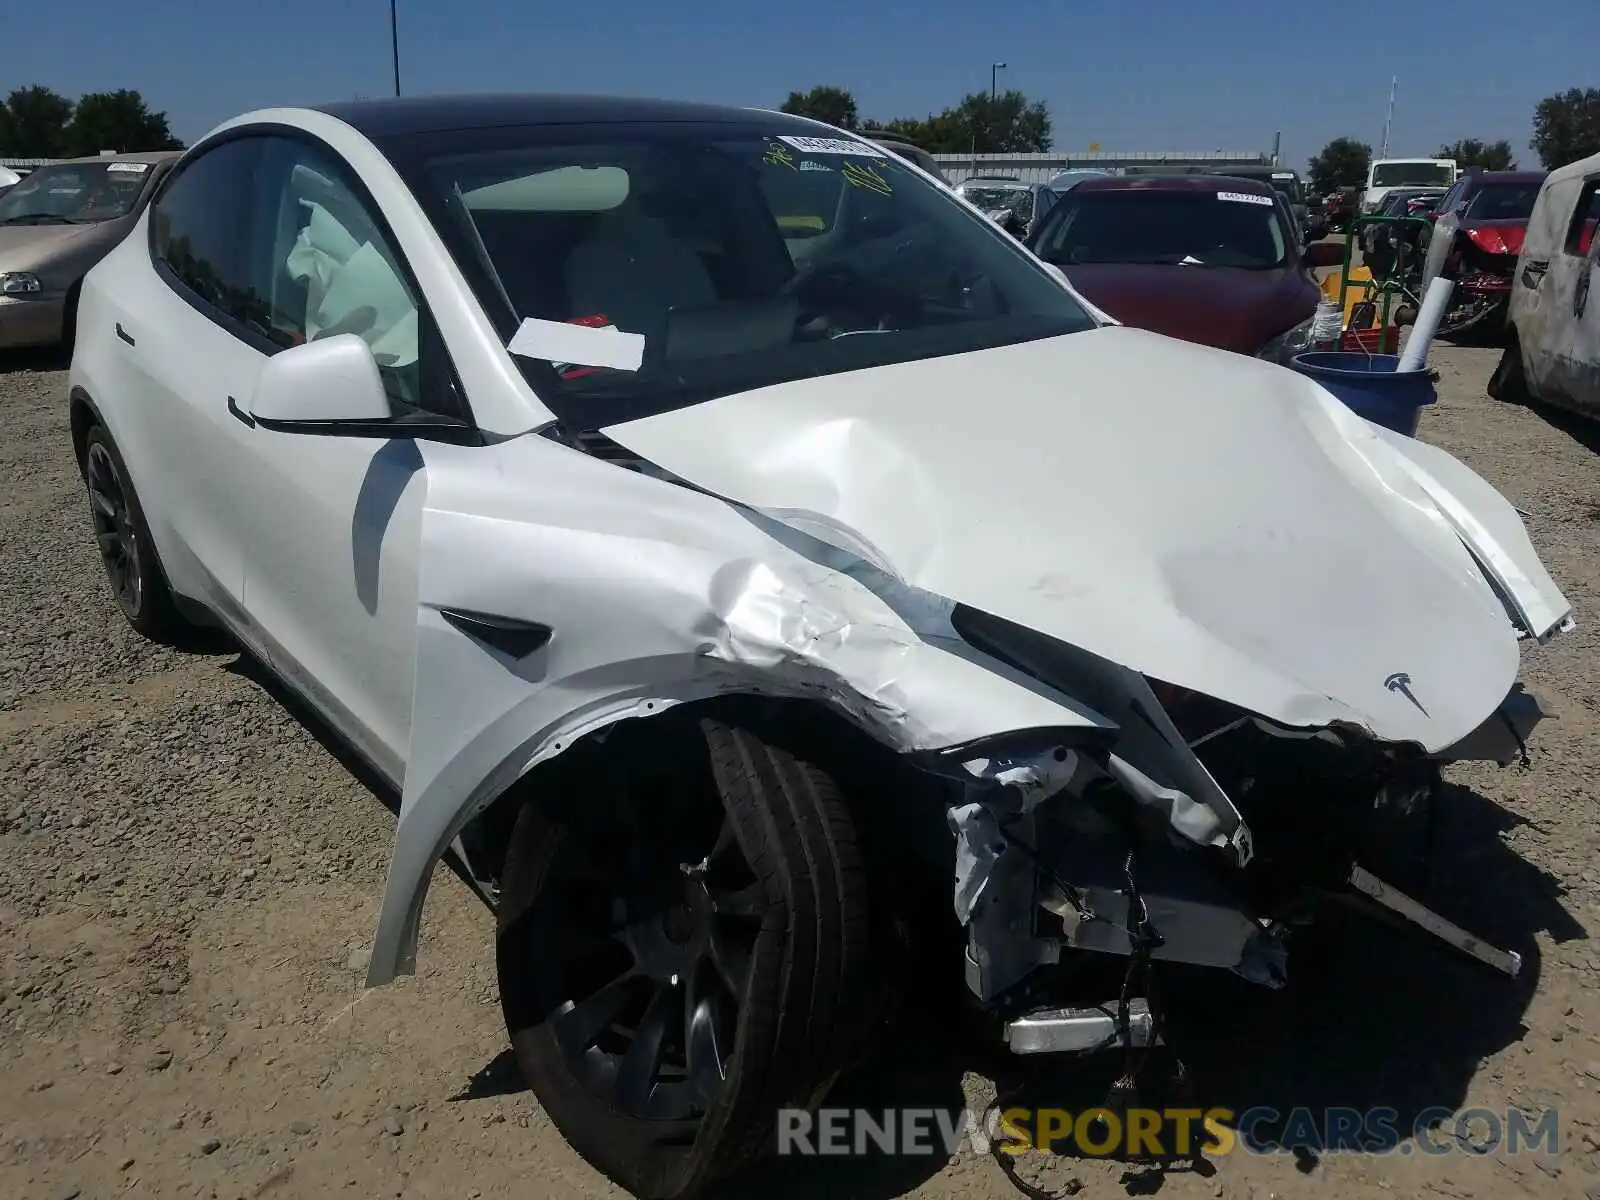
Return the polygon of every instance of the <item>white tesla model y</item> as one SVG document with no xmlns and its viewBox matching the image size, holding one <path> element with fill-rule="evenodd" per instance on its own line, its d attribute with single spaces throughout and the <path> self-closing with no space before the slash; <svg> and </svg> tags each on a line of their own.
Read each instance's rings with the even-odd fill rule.
<svg viewBox="0 0 1600 1200">
<path fill-rule="evenodd" d="M 285 682 L 400 793 L 400 812 L 368 983 L 411 970 L 427 880 L 448 854 L 496 912 L 502 1004 L 519 1063 L 558 1127 L 599 1169 L 645 1197 L 693 1194 L 768 1148 L 780 1108 L 816 1104 L 867 1033 L 906 953 L 945 954 L 949 975 L 1019 1054 L 1145 1045 L 1161 1014 L 1142 1003 L 1074 1008 L 1054 990 L 1068 960 L 1110 963 L 1136 983 L 1171 960 L 1282 984 L 1293 927 L 1325 896 L 1367 896 L 1504 972 L 1518 963 L 1411 903 L 1407 829 L 1437 798 L 1441 762 L 1519 757 L 1540 708 L 1517 683 L 1520 646 L 1570 627 L 1569 609 L 1507 501 L 1447 453 L 1365 423 L 1310 380 L 1271 364 L 1118 326 L 919 167 L 847 132 L 769 111 L 579 97 L 474 97 L 259 111 L 224 124 L 183 154 L 130 235 L 86 277 L 71 373 L 71 426 L 109 579 L 127 620 L 153 638 L 218 624 Z"/>
</svg>

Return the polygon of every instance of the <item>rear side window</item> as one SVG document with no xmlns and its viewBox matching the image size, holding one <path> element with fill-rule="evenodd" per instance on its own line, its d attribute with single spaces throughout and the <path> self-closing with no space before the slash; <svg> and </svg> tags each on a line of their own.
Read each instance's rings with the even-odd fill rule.
<svg viewBox="0 0 1600 1200">
<path fill-rule="evenodd" d="M 150 245 L 152 257 L 165 276 L 199 301 L 238 321 L 247 320 L 248 280 L 243 244 L 244 224 L 250 213 L 260 155 L 261 138 L 240 138 L 219 144 L 183 166 L 167 183 L 151 206 Z"/>
<path fill-rule="evenodd" d="M 1600 178 L 1592 178 L 1585 181 L 1579 195 L 1568 231 L 1564 249 L 1570 255 L 1587 256 L 1592 246 L 1597 224 L 1600 220 Z"/>
</svg>

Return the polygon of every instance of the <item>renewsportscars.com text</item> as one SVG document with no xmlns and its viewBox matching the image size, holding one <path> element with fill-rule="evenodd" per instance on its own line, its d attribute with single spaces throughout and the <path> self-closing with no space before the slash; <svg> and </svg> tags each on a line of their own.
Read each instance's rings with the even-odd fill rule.
<svg viewBox="0 0 1600 1200">
<path fill-rule="evenodd" d="M 1520 1110 L 1430 1108 L 1405 1121 L 1393 1108 L 1279 1109 L 1263 1106 L 1239 1111 L 1223 1108 L 1132 1109 L 1120 1114 L 1104 1108 L 972 1110 L 909 1108 L 870 1111 L 858 1109 L 784 1110 L 779 1113 L 777 1148 L 779 1155 L 955 1155 L 963 1152 L 1020 1154 L 1032 1150 L 1100 1157 L 1180 1157 L 1298 1152 L 1411 1155 L 1559 1153 L 1559 1114 L 1552 1109 L 1534 1117 Z"/>
</svg>

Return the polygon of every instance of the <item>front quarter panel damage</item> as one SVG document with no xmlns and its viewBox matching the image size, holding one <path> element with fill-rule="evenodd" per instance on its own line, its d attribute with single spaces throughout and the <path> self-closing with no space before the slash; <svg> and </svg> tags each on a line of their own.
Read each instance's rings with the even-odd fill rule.
<svg viewBox="0 0 1600 1200">
<path fill-rule="evenodd" d="M 487 447 L 424 446 L 429 488 L 421 528 L 416 694 L 399 823 L 367 984 L 378 987 L 413 969 L 420 912 L 433 866 L 465 825 L 525 772 L 620 718 L 652 716 L 676 704 L 737 692 L 808 698 L 826 703 L 897 752 L 941 751 L 1017 730 L 1112 730 L 1106 717 L 969 649 L 949 626 L 950 604 L 886 586 L 857 557 L 759 519 L 714 497 L 613 465 L 538 436 Z M 537 623 L 551 630 L 545 643 L 521 660 L 471 635 L 472 623 L 446 620 L 449 611 Z"/>
</svg>

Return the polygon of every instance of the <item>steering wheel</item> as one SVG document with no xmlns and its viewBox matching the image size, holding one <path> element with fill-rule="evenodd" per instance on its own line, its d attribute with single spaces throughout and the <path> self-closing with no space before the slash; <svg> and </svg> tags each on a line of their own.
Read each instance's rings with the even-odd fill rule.
<svg viewBox="0 0 1600 1200">
<path fill-rule="evenodd" d="M 836 263 L 805 263 L 779 290 L 779 295 L 794 295 L 799 302 L 796 325 L 802 328 L 824 318 L 830 326 L 839 326 L 834 314 L 864 317 L 870 325 L 878 325 L 891 315 L 897 306 L 883 291 L 849 268 Z"/>
</svg>

